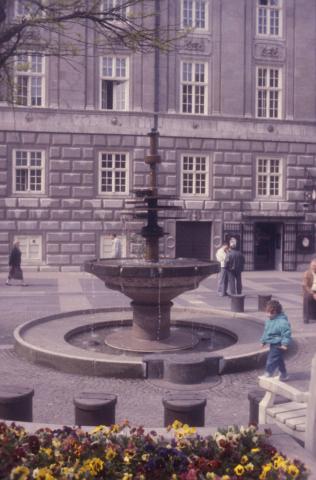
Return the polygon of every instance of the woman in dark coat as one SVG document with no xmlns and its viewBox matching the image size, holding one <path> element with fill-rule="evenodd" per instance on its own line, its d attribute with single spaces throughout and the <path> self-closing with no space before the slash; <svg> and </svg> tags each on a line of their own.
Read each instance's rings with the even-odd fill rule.
<svg viewBox="0 0 316 480">
<path fill-rule="evenodd" d="M 17 241 L 13 244 L 13 248 L 10 254 L 9 260 L 9 264 L 10 268 L 7 281 L 6 280 L 6 285 L 11 285 L 10 282 L 11 279 L 18 280 L 20 280 L 22 285 L 24 286 L 25 285 L 23 276 L 23 272 L 21 268 L 21 260 L 22 254 L 20 249 L 19 246 L 20 245 L 18 241 Z"/>
</svg>

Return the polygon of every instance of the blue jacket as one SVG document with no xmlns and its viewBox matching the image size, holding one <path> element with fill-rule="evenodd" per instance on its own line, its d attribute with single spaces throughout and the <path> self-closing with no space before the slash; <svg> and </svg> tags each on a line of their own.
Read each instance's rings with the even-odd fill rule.
<svg viewBox="0 0 316 480">
<path fill-rule="evenodd" d="M 287 315 L 282 312 L 272 319 L 266 320 L 263 334 L 260 340 L 262 344 L 277 344 L 279 343 L 283 345 L 288 345 L 291 340 L 291 327 Z"/>
</svg>

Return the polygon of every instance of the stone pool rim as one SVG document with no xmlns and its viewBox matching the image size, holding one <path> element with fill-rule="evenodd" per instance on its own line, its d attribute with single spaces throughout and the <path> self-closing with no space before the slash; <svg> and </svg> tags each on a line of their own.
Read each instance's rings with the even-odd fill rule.
<svg viewBox="0 0 316 480">
<path fill-rule="evenodd" d="M 130 307 L 120 307 L 108 308 L 104 307 L 89 309 L 68 311 L 34 319 L 19 326 L 14 330 L 15 349 L 18 354 L 32 363 L 42 364 L 64 372 L 98 376 L 124 378 L 147 378 L 147 365 L 144 359 L 130 358 L 126 359 L 116 358 L 107 354 L 80 349 L 67 343 L 66 338 L 69 331 L 89 323 L 86 319 L 78 322 L 77 326 L 69 327 L 67 321 L 72 317 L 79 317 L 91 315 L 121 313 L 126 316 L 132 311 Z M 192 323 L 203 324 L 204 322 L 188 319 L 190 313 L 216 316 L 218 323 L 214 322 L 214 318 L 205 327 L 219 326 L 221 330 L 227 329 L 231 335 L 235 335 L 239 338 L 236 343 L 223 349 L 217 350 L 208 354 L 192 352 L 188 355 L 196 356 L 221 357 L 220 374 L 230 373 L 263 367 L 267 352 L 267 348 L 262 348 L 259 340 L 263 326 L 263 320 L 251 314 L 243 313 L 237 313 L 211 308 L 179 307 L 174 306 L 173 315 L 181 315 L 180 323 L 192 325 Z M 45 347 L 36 345 L 37 338 L 36 329 L 46 323 L 62 320 L 66 320 L 59 327 L 57 337 L 53 339 L 57 343 L 52 347 L 52 338 L 45 339 Z M 26 333 L 30 334 L 33 329 L 33 342 L 23 338 Z M 111 321 L 111 325 L 122 325 L 122 319 Z M 178 321 L 174 319 L 171 323 L 176 326 Z M 54 331 L 49 334 L 54 337 Z M 101 322 L 89 322 L 92 324 Z"/>
</svg>

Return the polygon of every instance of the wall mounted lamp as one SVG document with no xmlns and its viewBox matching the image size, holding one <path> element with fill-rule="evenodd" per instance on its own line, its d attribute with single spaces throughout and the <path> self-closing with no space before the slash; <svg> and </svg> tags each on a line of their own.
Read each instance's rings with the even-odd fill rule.
<svg viewBox="0 0 316 480">
<path fill-rule="evenodd" d="M 306 182 L 304 186 L 304 198 L 303 209 L 305 210 L 309 210 L 316 202 L 316 178 L 313 177 L 310 172 L 307 168 L 305 168 Z"/>
</svg>

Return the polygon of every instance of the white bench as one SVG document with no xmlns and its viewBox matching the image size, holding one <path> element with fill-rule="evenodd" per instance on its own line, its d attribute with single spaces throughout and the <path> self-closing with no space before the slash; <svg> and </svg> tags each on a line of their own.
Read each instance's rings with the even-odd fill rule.
<svg viewBox="0 0 316 480">
<path fill-rule="evenodd" d="M 308 392 L 303 392 L 292 386 L 281 381 L 276 377 L 259 377 L 259 385 L 266 391 L 265 395 L 259 404 L 259 424 L 276 424 L 285 432 L 304 443 L 305 448 L 316 458 L 316 354 L 312 362 L 311 378 Z M 290 401 L 276 405 L 274 404 L 276 395 L 280 395 Z"/>
</svg>

